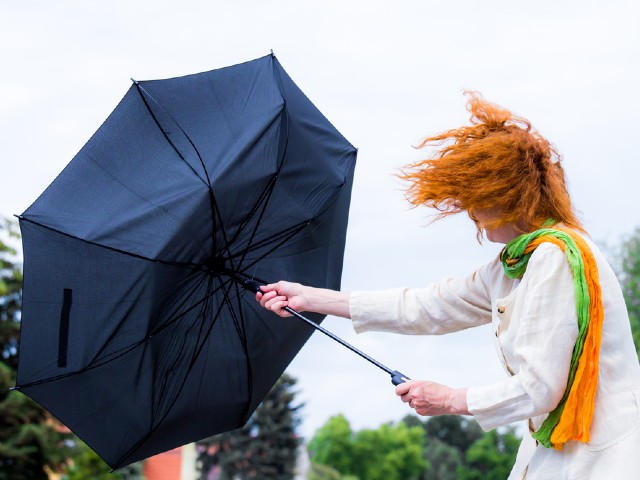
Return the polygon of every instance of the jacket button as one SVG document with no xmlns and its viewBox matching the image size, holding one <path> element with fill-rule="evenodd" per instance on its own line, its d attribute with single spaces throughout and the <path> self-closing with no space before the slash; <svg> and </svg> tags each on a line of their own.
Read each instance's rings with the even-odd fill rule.
<svg viewBox="0 0 640 480">
<path fill-rule="evenodd" d="M 502 314 L 503 313 L 504 313 L 506 309 L 504 305 L 499 305 L 497 308 L 498 313 Z"/>
</svg>

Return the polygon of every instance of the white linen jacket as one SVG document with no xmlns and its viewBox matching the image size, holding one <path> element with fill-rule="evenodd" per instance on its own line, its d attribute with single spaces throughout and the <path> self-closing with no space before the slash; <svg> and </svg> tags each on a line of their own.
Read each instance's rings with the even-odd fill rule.
<svg viewBox="0 0 640 480">
<path fill-rule="evenodd" d="M 469 388 L 467 398 L 469 410 L 485 431 L 519 421 L 526 421 L 529 431 L 537 431 L 549 412 L 557 406 L 566 388 L 571 356 L 578 332 L 575 293 L 571 270 L 562 249 L 550 243 L 543 243 L 532 253 L 525 275 L 519 280 L 508 279 L 498 258 L 480 268 L 466 278 L 445 280 L 422 289 L 401 288 L 376 292 L 353 292 L 350 297 L 350 313 L 355 331 L 359 333 L 373 330 L 409 334 L 439 335 L 489 323 L 493 325 L 494 341 L 498 355 L 509 377 L 498 384 Z M 632 339 L 628 315 L 621 289 L 612 270 L 596 246 L 589 241 L 598 265 L 605 314 L 603 327 L 595 408 L 589 443 L 570 441 L 560 451 L 541 446 L 528 434 L 524 435 L 510 479 L 640 479 L 640 368 Z"/>
</svg>

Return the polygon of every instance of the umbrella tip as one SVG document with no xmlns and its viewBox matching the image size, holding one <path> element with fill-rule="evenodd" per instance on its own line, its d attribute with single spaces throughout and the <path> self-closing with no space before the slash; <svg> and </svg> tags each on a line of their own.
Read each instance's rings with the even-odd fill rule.
<svg viewBox="0 0 640 480">
<path fill-rule="evenodd" d="M 275 58 L 275 55 L 273 49 L 270 49 L 270 55 Z"/>
<path fill-rule="evenodd" d="M 130 78 L 133 83 L 137 85 L 139 84 L 139 82 L 133 78 Z"/>
</svg>

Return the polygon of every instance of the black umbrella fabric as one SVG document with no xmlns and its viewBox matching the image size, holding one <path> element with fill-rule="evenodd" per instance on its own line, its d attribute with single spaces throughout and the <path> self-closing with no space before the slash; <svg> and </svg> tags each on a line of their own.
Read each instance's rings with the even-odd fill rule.
<svg viewBox="0 0 640 480">
<path fill-rule="evenodd" d="M 64 170 L 20 218 L 24 252 L 23 307 L 17 389 L 39 402 L 97 452 L 114 469 L 169 449 L 243 425 L 313 331 L 303 323 L 278 317 L 260 307 L 245 286 L 255 277 L 271 280 L 286 278 L 321 287 L 339 289 L 356 149 L 326 120 L 289 77 L 273 55 L 230 67 L 171 79 L 134 82 L 115 110 Z"/>
</svg>

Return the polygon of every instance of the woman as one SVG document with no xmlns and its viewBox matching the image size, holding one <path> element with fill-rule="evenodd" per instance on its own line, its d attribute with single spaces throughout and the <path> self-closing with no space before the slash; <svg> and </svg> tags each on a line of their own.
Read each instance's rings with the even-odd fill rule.
<svg viewBox="0 0 640 480">
<path fill-rule="evenodd" d="M 256 297 L 262 306 L 286 317 L 283 307 L 350 318 L 357 332 L 374 330 L 410 334 L 441 334 L 492 323 L 498 354 L 509 376 L 503 383 L 459 390 L 427 381 L 412 380 L 396 387 L 396 394 L 420 415 L 471 414 L 486 431 L 524 419 L 530 433 L 525 434 L 510 478 L 545 479 L 619 479 L 640 478 L 640 371 L 623 296 L 614 274 L 597 247 L 587 238 L 571 204 L 559 156 L 548 142 L 531 128 L 530 122 L 483 100 L 479 94 L 468 93 L 472 124 L 425 139 L 419 147 L 436 144 L 442 147 L 429 158 L 407 167 L 401 176 L 407 183 L 410 203 L 437 208 L 441 217 L 465 211 L 477 226 L 478 236 L 506 245 L 500 256 L 463 279 L 448 279 L 422 289 L 401 288 L 377 292 L 339 292 L 284 282 L 263 286 Z"/>
</svg>

